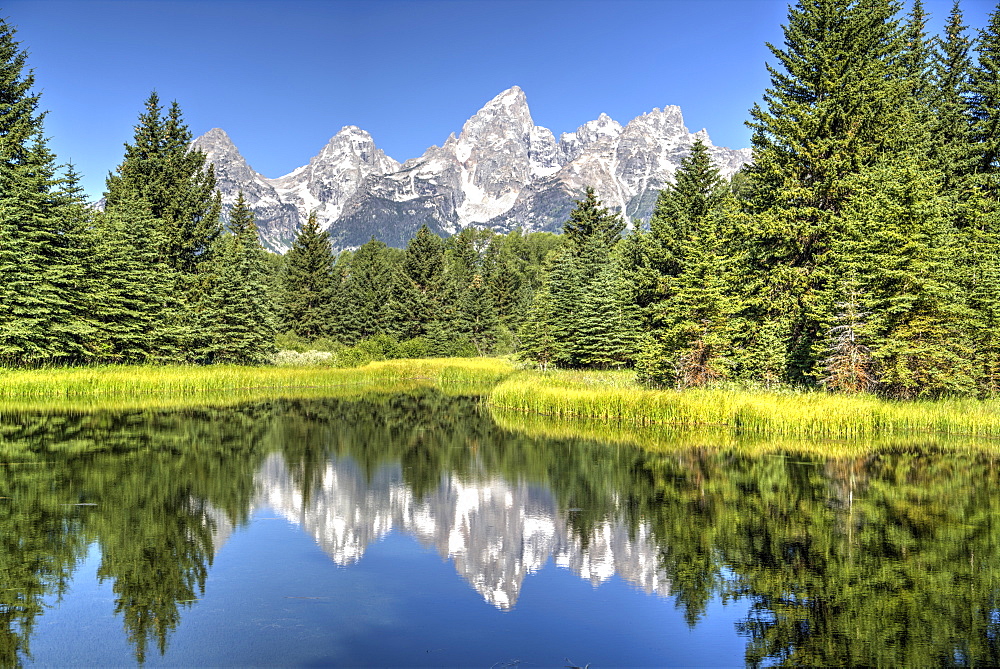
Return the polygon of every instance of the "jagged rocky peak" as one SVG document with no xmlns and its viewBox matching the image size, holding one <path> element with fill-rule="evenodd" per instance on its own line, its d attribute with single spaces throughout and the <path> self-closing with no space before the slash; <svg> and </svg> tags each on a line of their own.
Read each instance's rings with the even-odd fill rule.
<svg viewBox="0 0 1000 669">
<path fill-rule="evenodd" d="M 523 91 L 515 86 L 505 91 L 492 99 L 464 124 L 461 132 L 453 146 L 457 160 L 466 165 L 471 161 L 478 161 L 492 152 L 499 151 L 507 153 L 511 152 L 527 160 L 527 148 L 531 132 L 534 127 Z"/>
<path fill-rule="evenodd" d="M 586 186 L 593 186 L 606 205 L 624 213 L 627 218 L 648 218 L 658 190 L 668 183 L 694 140 L 700 136 L 724 177 L 732 174 L 752 158 L 749 149 L 734 150 L 711 145 L 706 132 L 689 133 L 678 106 L 663 106 L 633 119 L 624 127 L 605 113 L 562 136 L 558 142 L 550 130 L 534 125 L 524 91 L 515 85 L 491 99 L 442 144 L 400 164 L 380 151 L 369 134 L 355 125 L 345 126 L 305 165 L 277 179 L 266 179 L 249 168 L 224 131 L 215 128 L 195 142 L 215 164 L 225 202 L 233 200 L 239 188 L 245 191 L 259 221 L 266 223 L 268 244 L 277 251 L 288 247 L 308 213 L 315 212 L 322 227 L 329 230 L 336 249 L 360 246 L 373 234 L 390 245 L 403 247 L 423 223 L 438 234 L 450 234 L 473 224 L 499 229 L 559 230 Z"/>
<path fill-rule="evenodd" d="M 398 169 L 399 163 L 377 148 L 373 138 L 369 133 L 354 125 L 349 125 L 343 127 L 309 163 L 313 164 L 347 159 L 352 165 L 366 165 L 380 172 L 384 173 Z"/>
<path fill-rule="evenodd" d="M 194 141 L 194 146 L 206 152 L 210 149 L 232 150 L 238 152 L 229 135 L 222 128 L 212 128 Z"/>
<path fill-rule="evenodd" d="M 623 129 L 621 125 L 605 113 L 601 113 L 598 119 L 587 122 L 572 133 L 563 133 L 560 139 L 560 147 L 567 162 L 572 161 L 596 148 L 607 148 L 619 137 Z"/>
<path fill-rule="evenodd" d="M 227 133 L 220 128 L 213 128 L 192 142 L 192 147 L 204 152 L 208 161 L 215 165 L 217 178 L 222 170 L 231 172 L 235 175 L 241 172 L 253 172 Z"/>
</svg>

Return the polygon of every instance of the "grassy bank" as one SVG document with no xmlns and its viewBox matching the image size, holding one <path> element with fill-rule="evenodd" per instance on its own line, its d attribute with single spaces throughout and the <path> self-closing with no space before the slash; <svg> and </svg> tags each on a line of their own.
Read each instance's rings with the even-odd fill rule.
<svg viewBox="0 0 1000 669">
<path fill-rule="evenodd" d="M 497 425 L 509 431 L 544 439 L 581 439 L 637 447 L 653 452 L 677 454 L 700 450 L 721 451 L 751 455 L 802 453 L 834 458 L 849 458 L 865 456 L 874 452 L 918 452 L 930 449 L 945 449 L 951 452 L 988 452 L 1000 454 L 1000 440 L 965 435 L 916 433 L 898 434 L 885 433 L 844 438 L 821 438 L 805 435 L 779 435 L 763 433 L 739 433 L 727 427 L 705 426 L 693 428 L 651 423 L 641 424 L 626 421 L 576 417 L 570 419 L 490 406 L 490 413 Z"/>
<path fill-rule="evenodd" d="M 58 368 L 34 370 L 0 370 L 0 400 L 108 400 L 155 396 L 169 401 L 197 394 L 221 396 L 252 397 L 296 389 L 331 389 L 350 386 L 360 388 L 396 384 L 404 381 L 432 384 L 450 392 L 485 393 L 513 370 L 508 363 L 494 359 L 471 358 L 464 359 L 391 360 L 371 363 L 358 368 L 300 367 L 189 366 L 121 366 Z"/>
<path fill-rule="evenodd" d="M 1000 400 L 948 399 L 929 401 L 889 401 L 869 396 L 852 396 L 815 392 L 773 392 L 723 389 L 651 390 L 635 385 L 632 375 L 625 372 L 600 373 L 558 372 L 519 372 L 502 381 L 490 394 L 489 401 L 493 407 L 563 418 L 572 417 L 610 419 L 637 424 L 661 424 L 687 428 L 712 426 L 742 433 L 833 439 L 852 439 L 888 434 L 937 434 L 1000 437 Z"/>
<path fill-rule="evenodd" d="M 849 396 L 815 392 L 773 392 L 722 389 L 673 391 L 641 388 L 630 372 L 517 371 L 506 361 L 479 358 L 380 361 L 349 369 L 320 366 L 283 367 L 199 366 L 58 368 L 35 370 L 0 370 L 0 408 L 11 410 L 30 408 L 177 408 L 199 404 L 221 405 L 283 397 L 350 396 L 373 392 L 405 392 L 419 386 L 433 386 L 447 393 L 485 395 L 496 414 L 512 412 L 545 416 L 535 427 L 570 418 L 603 421 L 603 428 L 594 427 L 595 432 L 631 431 L 633 426 L 658 425 L 684 430 L 695 428 L 715 441 L 728 439 L 723 435 L 761 435 L 811 439 L 859 441 L 886 435 L 961 435 L 975 437 L 1000 437 L 1000 401 L 963 399 L 897 402 L 866 396 Z"/>
</svg>

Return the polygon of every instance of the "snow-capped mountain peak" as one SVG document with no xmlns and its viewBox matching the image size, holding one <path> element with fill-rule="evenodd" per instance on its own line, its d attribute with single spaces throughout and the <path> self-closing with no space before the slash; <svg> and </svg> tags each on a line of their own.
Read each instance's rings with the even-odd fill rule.
<svg viewBox="0 0 1000 669">
<path fill-rule="evenodd" d="M 267 179 L 251 169 L 224 131 L 215 128 L 194 141 L 215 165 L 225 203 L 231 204 L 241 188 L 256 215 L 265 243 L 279 252 L 287 249 L 310 212 L 315 212 L 323 228 L 329 229 L 335 248 L 357 247 L 374 235 L 391 245 L 403 246 L 424 223 L 440 234 L 450 234 L 473 224 L 498 229 L 559 230 L 585 187 L 592 186 L 605 204 L 631 217 L 648 218 L 657 193 L 670 179 L 696 137 L 705 143 L 723 175 L 731 175 L 752 158 L 749 149 L 734 150 L 712 146 L 706 131 L 688 132 L 678 106 L 655 108 L 623 126 L 605 113 L 556 139 L 549 129 L 534 125 L 523 89 L 515 85 L 492 98 L 465 122 L 460 133 L 402 164 L 384 154 L 368 133 L 355 125 L 344 126 L 307 164 L 277 179 Z"/>
</svg>

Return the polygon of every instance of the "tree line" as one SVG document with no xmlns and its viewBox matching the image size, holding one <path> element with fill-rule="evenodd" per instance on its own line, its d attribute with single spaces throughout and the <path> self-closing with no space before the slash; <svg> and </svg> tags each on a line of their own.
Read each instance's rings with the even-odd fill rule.
<svg viewBox="0 0 1000 669">
<path fill-rule="evenodd" d="M 362 346 L 375 356 L 516 354 L 541 366 L 588 368 L 635 367 L 641 380 L 652 386 L 687 387 L 731 382 L 764 386 L 789 385 L 899 397 L 994 394 L 1000 383 L 1000 250 L 997 237 L 1000 158 L 1000 6 L 973 40 L 956 1 L 941 35 L 930 35 L 921 0 L 904 9 L 892 0 L 815 0 L 790 6 L 782 46 L 772 46 L 771 84 L 751 113 L 753 162 L 730 179 L 723 179 L 698 140 L 658 199 L 648 226 L 613 213 L 587 188 L 559 235 L 467 229 L 445 240 L 422 228 L 403 250 L 374 240 L 337 256 L 312 216 L 286 255 L 277 257 L 261 248 L 251 214 L 241 196 L 225 222 L 211 166 L 190 144 L 191 137 L 176 102 L 163 111 L 155 92 L 147 101 L 121 164 L 108 178 L 103 212 L 85 207 L 72 170 L 60 170 L 45 143 L 33 80 L 9 26 L 0 23 L 0 257 L 0 360 L 17 365 L 59 362 L 264 362 L 281 347 Z"/>
</svg>

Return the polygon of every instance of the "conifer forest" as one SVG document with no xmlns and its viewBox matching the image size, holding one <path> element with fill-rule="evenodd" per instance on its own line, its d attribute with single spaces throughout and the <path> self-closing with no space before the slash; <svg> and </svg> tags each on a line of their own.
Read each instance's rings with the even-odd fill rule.
<svg viewBox="0 0 1000 669">
<path fill-rule="evenodd" d="M 770 85 L 748 115 L 754 160 L 730 180 L 721 178 L 700 141 L 694 144 L 648 221 L 626 221 L 586 188 L 560 234 L 468 228 L 445 240 L 424 228 L 401 250 L 375 240 L 337 255 L 313 216 L 283 257 L 262 248 L 252 213 L 242 198 L 225 217 L 211 164 L 195 149 L 179 103 L 148 96 L 119 165 L 108 175 L 102 208 L 87 205 L 76 176 L 47 146 L 39 88 L 14 26 L 0 19 L 0 364 L 9 367 L 108 364 L 214 363 L 269 364 L 280 349 L 355 350 L 362 359 L 509 355 L 543 368 L 634 368 L 639 381 L 652 387 L 682 388 L 732 384 L 757 388 L 797 387 L 889 397 L 994 396 L 1000 388 L 1000 5 L 983 30 L 970 34 L 957 1 L 940 35 L 930 34 L 921 0 L 905 6 L 890 0 L 803 0 L 789 7 L 782 44 L 771 45 Z"/>
</svg>

